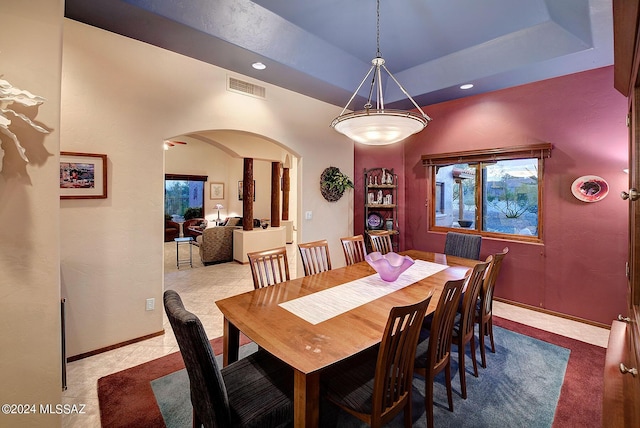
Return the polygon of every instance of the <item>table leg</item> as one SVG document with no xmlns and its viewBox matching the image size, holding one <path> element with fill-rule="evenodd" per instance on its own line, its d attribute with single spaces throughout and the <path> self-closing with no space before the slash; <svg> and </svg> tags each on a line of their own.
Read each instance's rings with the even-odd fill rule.
<svg viewBox="0 0 640 428">
<path fill-rule="evenodd" d="M 311 427 L 315 428 L 319 426 L 319 409 L 320 391 L 319 372 L 310 374 L 306 374 L 294 369 L 294 425 L 296 428 L 301 427 Z"/>
<path fill-rule="evenodd" d="M 224 319 L 223 336 L 223 367 L 238 360 L 239 344 L 239 337 L 240 333 L 238 328 L 234 325 L 225 317 Z"/>
</svg>

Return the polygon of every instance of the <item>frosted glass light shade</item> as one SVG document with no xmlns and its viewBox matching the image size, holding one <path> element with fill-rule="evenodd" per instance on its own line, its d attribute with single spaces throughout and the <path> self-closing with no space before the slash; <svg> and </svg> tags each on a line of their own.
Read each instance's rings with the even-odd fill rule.
<svg viewBox="0 0 640 428">
<path fill-rule="evenodd" d="M 339 116 L 333 120 L 331 126 L 337 131 L 345 135 L 356 142 L 369 145 L 384 145 L 391 144 L 403 140 L 409 136 L 421 131 L 427 126 L 428 120 L 423 116 L 413 112 L 398 110 L 361 110 Z"/>
</svg>

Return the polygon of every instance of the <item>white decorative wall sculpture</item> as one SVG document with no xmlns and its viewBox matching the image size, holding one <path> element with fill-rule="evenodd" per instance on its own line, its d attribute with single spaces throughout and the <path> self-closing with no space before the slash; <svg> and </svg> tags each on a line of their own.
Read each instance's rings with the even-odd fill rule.
<svg viewBox="0 0 640 428">
<path fill-rule="evenodd" d="M 9 115 L 19 118 L 36 130 L 43 133 L 48 133 L 50 132 L 35 123 L 28 117 L 13 110 L 7 107 L 13 103 L 17 103 L 29 107 L 37 106 L 43 103 L 47 99 L 33 94 L 28 91 L 13 87 L 10 83 L 5 80 L 0 79 L 0 132 L 8 136 L 14 142 L 19 154 L 25 162 L 29 162 L 25 153 L 26 149 L 21 145 L 16 135 L 10 130 L 11 120 L 6 116 Z M 0 144 L 0 171 L 2 171 L 3 165 L 4 151 Z"/>
</svg>

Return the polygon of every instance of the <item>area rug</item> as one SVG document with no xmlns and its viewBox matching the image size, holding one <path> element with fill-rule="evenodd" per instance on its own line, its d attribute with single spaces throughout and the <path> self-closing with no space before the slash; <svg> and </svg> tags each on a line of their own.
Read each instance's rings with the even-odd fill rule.
<svg viewBox="0 0 640 428">
<path fill-rule="evenodd" d="M 509 426 L 550 426 L 549 411 L 554 427 L 601 427 L 602 378 L 605 349 L 495 317 L 494 324 L 513 332 L 523 334 L 571 351 L 564 373 L 564 383 L 560 375 L 556 376 L 555 395 L 552 401 L 555 408 L 555 415 L 550 409 L 543 409 L 539 403 L 528 401 L 519 403 L 517 411 L 522 415 L 533 416 L 533 421 L 525 419 L 509 422 Z M 184 368 L 179 352 L 99 379 L 98 390 L 102 427 L 166 427 L 165 422 L 151 385 L 157 383 L 162 378 Z M 495 370 L 503 364 L 497 359 L 507 355 L 501 335 L 496 334 L 497 354 L 488 353 L 488 369 L 480 369 L 480 377 L 476 379 L 466 371 L 470 399 L 462 400 L 459 395 L 459 383 L 454 378 L 454 413 L 450 413 L 441 404 L 435 407 L 437 426 L 463 426 L 458 418 L 465 416 L 466 426 L 505 426 L 504 422 L 481 419 L 469 415 L 467 407 L 473 402 L 486 399 L 485 407 L 515 405 L 508 400 L 521 393 L 508 386 L 500 389 L 500 394 L 487 400 L 489 392 L 471 389 L 470 385 L 475 382 L 481 383 L 488 378 L 488 370 Z M 424 419 L 420 417 L 423 410 L 419 408 L 419 402 L 424 392 L 420 381 L 416 378 L 414 400 L 414 426 L 419 427 Z M 529 381 L 531 388 L 549 384 L 544 380 L 545 372 L 544 367 L 539 376 Z M 339 415 L 338 423 L 344 426 L 359 426 L 343 416 Z M 221 352 L 221 339 L 213 339 L 212 344 L 217 355 Z M 542 344 L 540 354 L 546 356 L 547 345 Z M 530 366 L 515 369 L 530 373 Z M 187 410 L 180 404 L 181 412 L 191 412 L 187 403 Z M 162 403 L 166 413 L 170 414 L 176 410 L 166 410 L 166 403 Z M 444 386 L 436 384 L 436 389 L 441 388 L 444 395 Z M 539 358 L 538 363 L 545 364 L 545 358 Z M 510 367 L 516 367 L 516 363 L 509 361 Z M 500 411 L 492 411 L 492 415 L 500 415 Z M 177 384 L 181 383 L 178 377 L 173 377 Z M 180 395 L 174 389 L 173 396 Z M 172 423 L 168 415 L 170 428 Z M 558 388 L 560 392 L 557 400 Z"/>
</svg>

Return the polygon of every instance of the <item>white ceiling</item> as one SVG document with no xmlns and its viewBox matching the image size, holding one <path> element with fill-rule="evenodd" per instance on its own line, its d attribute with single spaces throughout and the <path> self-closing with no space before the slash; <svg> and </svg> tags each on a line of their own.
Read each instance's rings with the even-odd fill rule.
<svg viewBox="0 0 640 428">
<path fill-rule="evenodd" d="M 65 15 L 70 18 L 161 47 L 343 107 L 363 78 L 376 54 L 376 0 L 66 0 Z M 390 71 L 421 106 L 605 66 L 613 64 L 612 0 L 380 0 L 380 50 Z M 386 107 L 407 108 L 413 107 L 395 84 L 385 85 Z M 258 71 L 250 67 L 255 60 L 267 64 L 266 70 Z M 359 96 L 349 108 L 360 109 L 365 100 Z M 475 85 L 472 90 L 462 91 L 458 85 L 469 82 Z"/>
</svg>

